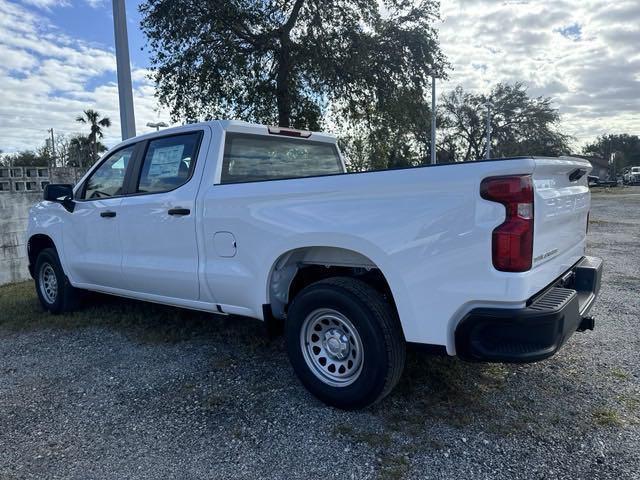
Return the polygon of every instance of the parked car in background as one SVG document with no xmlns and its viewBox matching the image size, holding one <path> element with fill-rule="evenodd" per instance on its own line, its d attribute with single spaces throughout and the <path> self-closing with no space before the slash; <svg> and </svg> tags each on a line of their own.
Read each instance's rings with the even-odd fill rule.
<svg viewBox="0 0 640 480">
<path fill-rule="evenodd" d="M 618 186 L 618 179 L 608 180 L 601 180 L 598 176 L 588 175 L 588 183 L 589 187 L 614 187 Z"/>
<path fill-rule="evenodd" d="M 179 127 L 128 139 L 104 155 L 76 186 L 48 185 L 43 199 L 29 213 L 28 250 L 30 269 L 42 307 L 56 314 L 73 308 L 79 290 L 88 290 L 226 315 L 242 315 L 268 321 L 285 321 L 286 344 L 291 364 L 304 386 L 326 403 L 343 408 L 361 408 L 385 397 L 397 383 L 404 367 L 406 342 L 424 344 L 470 361 L 531 362 L 552 356 L 576 330 L 593 329 L 593 320 L 587 315 L 599 291 L 602 261 L 585 255 L 590 196 L 587 179 L 591 166 L 585 159 L 527 157 L 419 167 L 397 170 L 347 174 L 335 138 L 331 135 L 229 121 L 215 121 Z"/>
<path fill-rule="evenodd" d="M 630 185 L 636 185 L 640 184 L 640 166 L 633 166 L 628 168 L 628 170 L 623 174 L 624 183 Z"/>
</svg>

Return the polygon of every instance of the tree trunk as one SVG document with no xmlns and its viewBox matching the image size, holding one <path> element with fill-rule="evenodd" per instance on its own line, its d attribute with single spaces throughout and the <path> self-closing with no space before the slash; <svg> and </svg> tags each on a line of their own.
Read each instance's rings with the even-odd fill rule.
<svg viewBox="0 0 640 480">
<path fill-rule="evenodd" d="M 97 148 L 97 139 L 95 135 L 90 135 L 89 138 L 90 142 L 89 143 L 89 159 L 92 166 L 95 162 L 96 160 Z"/>
<path fill-rule="evenodd" d="M 276 97 L 278 112 L 278 122 L 280 127 L 290 127 L 292 110 L 291 87 L 290 83 L 291 77 L 291 44 L 290 33 L 297 21 L 301 9 L 305 0 L 297 0 L 293 6 L 289 17 L 279 30 L 280 44 L 280 49 L 278 53 L 278 67 L 276 79 Z"/>
<path fill-rule="evenodd" d="M 290 84 L 289 86 L 290 78 L 291 59 L 290 56 L 290 40 L 284 34 L 281 38 L 281 48 L 278 57 L 278 67 L 276 79 L 276 97 L 278 113 L 278 125 L 281 127 L 290 127 L 291 117 L 291 111 Z"/>
</svg>

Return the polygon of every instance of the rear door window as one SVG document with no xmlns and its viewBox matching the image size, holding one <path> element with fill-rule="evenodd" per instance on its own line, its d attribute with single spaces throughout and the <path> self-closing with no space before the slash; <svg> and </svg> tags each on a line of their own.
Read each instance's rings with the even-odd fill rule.
<svg viewBox="0 0 640 480">
<path fill-rule="evenodd" d="M 226 133 L 225 146 L 221 178 L 222 184 L 297 178 L 324 175 L 330 175 L 343 173 L 342 163 L 336 146 L 332 143 L 258 135 L 231 133 Z"/>
</svg>

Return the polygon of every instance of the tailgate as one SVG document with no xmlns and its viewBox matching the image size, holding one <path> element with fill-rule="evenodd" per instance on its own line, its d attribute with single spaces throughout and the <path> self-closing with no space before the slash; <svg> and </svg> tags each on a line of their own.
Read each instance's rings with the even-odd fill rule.
<svg viewBox="0 0 640 480">
<path fill-rule="evenodd" d="M 533 173 L 534 189 L 534 223 L 533 270 L 545 270 L 545 277 L 558 276 L 574 264 L 584 255 L 587 221 L 590 204 L 590 194 L 588 186 L 588 174 L 592 168 L 589 162 L 580 158 L 562 157 L 558 159 L 552 158 L 535 158 L 535 168 Z"/>
</svg>

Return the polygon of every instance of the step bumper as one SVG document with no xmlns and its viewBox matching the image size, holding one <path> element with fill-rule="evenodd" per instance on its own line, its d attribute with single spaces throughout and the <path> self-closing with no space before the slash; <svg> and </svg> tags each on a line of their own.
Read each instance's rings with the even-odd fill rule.
<svg viewBox="0 0 640 480">
<path fill-rule="evenodd" d="M 584 257 L 559 278 L 529 300 L 526 307 L 521 309 L 479 308 L 469 312 L 458 325 L 455 332 L 456 351 L 458 356 L 467 361 L 479 361 L 513 363 L 523 363 L 539 361 L 555 354 L 575 331 L 593 329 L 594 323 L 593 318 L 587 316 L 599 292 L 602 274 L 602 259 L 595 257 Z"/>
</svg>

